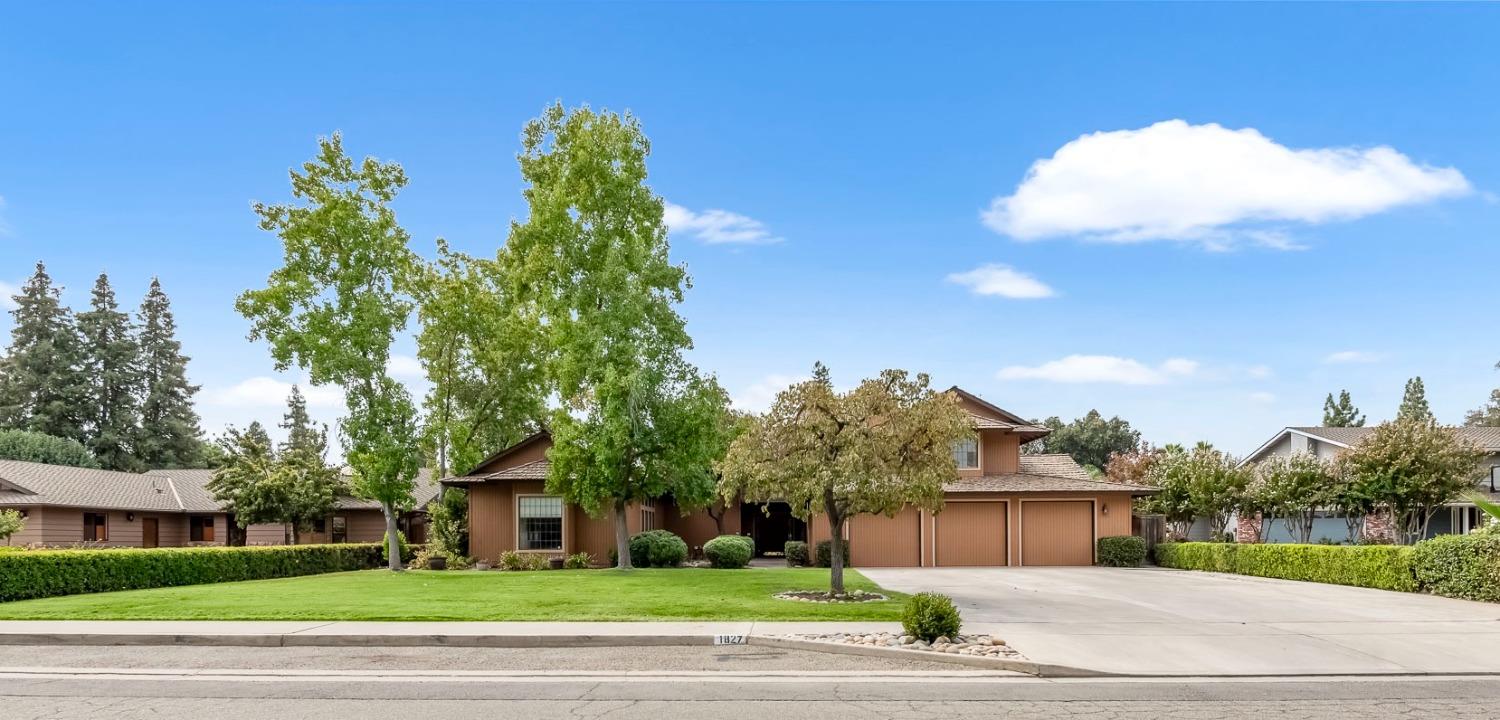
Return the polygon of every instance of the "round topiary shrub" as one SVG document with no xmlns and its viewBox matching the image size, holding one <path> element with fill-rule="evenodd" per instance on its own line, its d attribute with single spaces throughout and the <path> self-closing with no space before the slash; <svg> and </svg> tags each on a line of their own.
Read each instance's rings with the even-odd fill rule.
<svg viewBox="0 0 1500 720">
<path fill-rule="evenodd" d="M 640 567 L 676 567 L 686 560 L 688 553 L 688 546 L 680 537 L 666 530 L 652 530 L 637 534 L 631 537 L 629 544 L 630 559 L 633 566 Z"/>
<path fill-rule="evenodd" d="M 754 541 L 750 538 L 738 535 L 721 535 L 705 543 L 703 547 L 704 554 L 714 568 L 727 569 L 745 568 L 754 554 Z"/>
<path fill-rule="evenodd" d="M 1143 564 L 1147 554 L 1145 538 L 1133 536 L 1115 536 L 1100 538 L 1097 542 L 1097 565 L 1108 567 L 1138 567 Z"/>
<path fill-rule="evenodd" d="M 949 597 L 938 593 L 923 592 L 912 596 L 907 602 L 903 611 L 902 624 L 904 633 L 931 643 L 939 637 L 952 638 L 959 634 L 961 626 L 959 611 Z"/>
<path fill-rule="evenodd" d="M 809 549 L 807 543 L 802 541 L 787 541 L 784 546 L 784 553 L 788 567 L 802 567 L 809 565 Z"/>
</svg>

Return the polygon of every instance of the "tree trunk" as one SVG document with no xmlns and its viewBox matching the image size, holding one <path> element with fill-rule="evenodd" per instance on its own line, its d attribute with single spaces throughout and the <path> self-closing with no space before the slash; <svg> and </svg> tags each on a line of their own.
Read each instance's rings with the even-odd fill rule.
<svg viewBox="0 0 1500 720">
<path fill-rule="evenodd" d="M 300 541 L 302 530 L 297 524 L 291 524 L 291 544 L 300 546 L 301 540 Z"/>
<path fill-rule="evenodd" d="M 843 566 L 844 540 L 842 536 L 842 530 L 845 521 L 838 509 L 830 491 L 825 494 L 825 511 L 828 517 L 831 534 L 830 575 L 830 592 L 835 595 L 841 595 L 845 593 L 843 578 Z"/>
<path fill-rule="evenodd" d="M 396 517 L 392 507 L 386 502 L 382 501 L 381 506 L 385 518 L 388 559 L 388 568 L 392 571 L 399 571 L 403 569 L 400 551 L 399 534 Z"/>
<path fill-rule="evenodd" d="M 295 540 L 293 534 L 291 523 L 284 523 L 283 527 L 284 531 L 284 543 L 287 545 L 291 545 L 295 544 Z"/>
<path fill-rule="evenodd" d="M 629 532 L 627 522 L 626 502 L 622 499 L 617 499 L 614 505 L 614 523 L 617 557 L 617 568 L 623 570 L 629 570 L 633 568 L 629 550 Z"/>
</svg>

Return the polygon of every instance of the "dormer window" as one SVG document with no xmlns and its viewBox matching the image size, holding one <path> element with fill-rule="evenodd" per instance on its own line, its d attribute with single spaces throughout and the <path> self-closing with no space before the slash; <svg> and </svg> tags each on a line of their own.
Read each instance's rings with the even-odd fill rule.
<svg viewBox="0 0 1500 720">
<path fill-rule="evenodd" d="M 954 443 L 952 450 L 954 462 L 958 469 L 977 469 L 979 465 L 978 443 L 976 439 L 964 439 Z"/>
</svg>

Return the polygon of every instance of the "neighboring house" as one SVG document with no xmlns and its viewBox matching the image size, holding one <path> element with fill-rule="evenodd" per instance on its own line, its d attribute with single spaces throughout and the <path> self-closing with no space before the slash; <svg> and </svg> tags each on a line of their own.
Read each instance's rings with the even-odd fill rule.
<svg viewBox="0 0 1500 720">
<path fill-rule="evenodd" d="M 285 534 L 280 525 L 253 525 L 242 531 L 207 489 L 213 470 L 155 470 L 139 474 L 0 459 L 0 509 L 16 509 L 27 519 L 24 528 L 7 539 L 4 544 L 61 546 L 83 544 L 111 547 L 165 547 L 211 545 L 283 545 Z M 384 519 L 377 503 L 346 497 L 339 499 L 336 511 L 314 533 L 303 533 L 302 542 L 378 542 L 384 537 Z M 398 522 L 411 543 L 426 541 L 426 508 L 441 488 L 424 468 L 417 479 L 415 511 L 404 513 Z"/>
<path fill-rule="evenodd" d="M 345 496 L 337 499 L 335 512 L 314 527 L 313 531 L 300 533 L 301 544 L 322 543 L 354 543 L 381 542 L 385 533 L 385 519 L 378 502 Z M 414 510 L 402 513 L 397 526 L 412 544 L 426 542 L 426 508 L 437 496 L 442 487 L 434 479 L 432 471 L 423 467 L 415 481 Z M 231 521 L 229 532 L 234 535 L 232 545 L 281 545 L 286 543 L 287 530 L 283 524 L 254 524 L 242 529 Z M 151 470 L 146 474 L 173 478 L 180 485 L 194 488 L 213 502 L 211 495 L 205 487 L 215 471 L 207 469 L 186 470 Z"/>
<path fill-rule="evenodd" d="M 908 508 L 893 518 L 859 515 L 847 524 L 852 566 L 1092 565 L 1097 537 L 1131 535 L 1132 498 L 1152 489 L 1094 480 L 1067 455 L 1022 455 L 1019 447 L 1050 432 L 960 389 L 952 388 L 973 420 L 978 437 L 953 448 L 958 471 L 947 487 L 945 508 L 936 514 Z M 443 479 L 444 484 L 469 489 L 470 551 L 476 557 L 494 562 L 502 552 L 513 550 L 554 555 L 588 552 L 599 563 L 605 562 L 614 546 L 613 518 L 596 518 L 544 491 L 551 437 L 543 431 L 489 457 L 465 475 Z M 725 532 L 753 537 L 759 553 L 779 553 L 787 540 L 804 539 L 813 542 L 828 538 L 827 523 L 818 517 L 808 524 L 794 518 L 786 502 L 773 501 L 746 503 L 726 513 Z M 681 536 L 691 548 L 699 548 L 716 534 L 714 519 L 702 510 L 683 515 L 668 497 L 630 506 L 627 515 L 628 533 L 664 528 Z"/>
<path fill-rule="evenodd" d="M 1242 460 L 1242 465 L 1273 457 L 1304 453 L 1331 460 L 1357 443 L 1375 429 L 1371 427 L 1286 427 Z M 1482 448 L 1488 454 L 1483 463 L 1484 470 L 1474 490 L 1500 502 L 1500 427 L 1456 427 L 1455 432 Z M 1460 498 L 1433 516 L 1428 531 L 1428 537 L 1444 534 L 1463 534 L 1482 524 L 1484 515 L 1472 502 Z M 1347 528 L 1343 519 L 1330 513 L 1314 520 L 1313 542 L 1323 540 L 1341 542 L 1347 539 Z M 1271 542 L 1289 542 L 1291 538 L 1279 520 L 1269 534 Z"/>
<path fill-rule="evenodd" d="M 19 510 L 26 518 L 25 527 L 5 542 L 10 545 L 70 545 L 82 543 L 103 546 L 143 547 L 205 545 L 223 545 L 226 541 L 227 516 L 199 485 L 165 476 L 88 469 L 0 459 L 0 508 Z"/>
</svg>

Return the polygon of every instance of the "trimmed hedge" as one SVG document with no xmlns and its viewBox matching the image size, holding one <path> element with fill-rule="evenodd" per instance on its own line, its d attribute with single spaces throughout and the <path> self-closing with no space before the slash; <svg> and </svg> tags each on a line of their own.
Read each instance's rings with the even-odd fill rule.
<svg viewBox="0 0 1500 720">
<path fill-rule="evenodd" d="M 714 568 L 727 569 L 734 569 L 746 567 L 754 554 L 755 544 L 751 538 L 739 535 L 721 535 L 707 542 L 703 547 L 704 554 Z"/>
<path fill-rule="evenodd" d="M 32 551 L 0 553 L 0 602 L 66 595 L 298 576 L 374 568 L 382 565 L 380 547 L 374 544 L 333 544 L 292 546 Z"/>
<path fill-rule="evenodd" d="M 1155 551 L 1156 563 L 1163 567 L 1191 570 L 1199 570 L 1401 591 L 1417 591 L 1418 585 L 1413 568 L 1414 548 L 1409 546 L 1346 546 L 1283 544 L 1250 544 L 1186 542 L 1157 544 Z"/>
<path fill-rule="evenodd" d="M 629 541 L 629 550 L 631 562 L 634 567 L 676 567 L 687 559 L 688 548 L 685 542 L 677 535 L 665 530 L 652 530 L 633 535 Z"/>
<path fill-rule="evenodd" d="M 1144 562 L 1147 555 L 1146 543 L 1144 538 L 1135 536 L 1113 536 L 1100 538 L 1097 542 L 1097 565 L 1111 567 L 1140 567 Z"/>
<path fill-rule="evenodd" d="M 1457 598 L 1493 602 L 1500 602 L 1500 532 L 1482 531 L 1464 535 L 1446 535 L 1423 541 L 1415 545 L 1414 566 L 1416 578 L 1422 589 L 1434 594 Z"/>
</svg>

